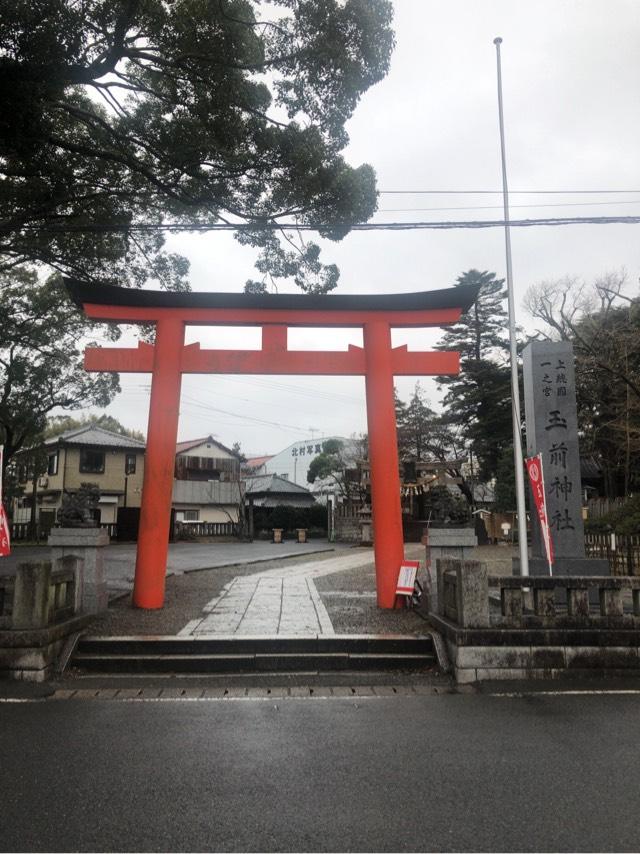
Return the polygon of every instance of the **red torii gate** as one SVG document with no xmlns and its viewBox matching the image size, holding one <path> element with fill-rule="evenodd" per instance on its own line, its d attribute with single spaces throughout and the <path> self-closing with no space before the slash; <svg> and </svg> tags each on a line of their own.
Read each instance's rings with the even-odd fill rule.
<svg viewBox="0 0 640 854">
<path fill-rule="evenodd" d="M 391 295 L 261 295 L 226 293 L 176 293 L 98 286 L 67 279 L 65 284 L 72 298 L 90 318 L 101 321 L 132 324 L 155 323 L 155 345 L 139 343 L 137 348 L 86 348 L 84 361 L 86 371 L 152 372 L 147 442 L 133 598 L 134 606 L 153 610 L 163 607 L 182 373 L 345 375 L 365 376 L 378 606 L 393 609 L 398 571 L 404 555 L 393 382 L 394 375 L 454 375 L 460 372 L 458 352 L 408 352 L 407 346 L 391 347 L 391 328 L 440 326 L 455 323 L 477 298 L 476 286 L 464 286 L 436 291 Z M 184 345 L 186 325 L 238 325 L 262 327 L 262 350 L 202 350 L 199 344 Z M 287 327 L 362 327 L 364 348 L 353 346 L 342 352 L 291 351 L 287 347 Z"/>
</svg>

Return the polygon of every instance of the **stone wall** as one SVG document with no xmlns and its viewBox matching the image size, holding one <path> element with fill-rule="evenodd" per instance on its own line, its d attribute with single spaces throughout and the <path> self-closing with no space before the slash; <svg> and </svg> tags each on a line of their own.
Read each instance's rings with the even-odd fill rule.
<svg viewBox="0 0 640 854">
<path fill-rule="evenodd" d="M 76 591 L 76 573 L 80 562 L 74 555 L 53 562 L 47 561 L 18 564 L 15 575 L 0 577 L 0 678 L 21 679 L 31 681 L 44 681 L 52 675 L 58 657 L 67 643 L 70 636 L 79 631 L 91 618 L 77 614 Z"/>
<path fill-rule="evenodd" d="M 430 615 L 433 626 L 444 637 L 456 680 L 461 683 L 489 680 L 555 678 L 563 676 L 640 676 L 640 577 L 547 577 L 529 578 L 488 576 L 486 565 L 472 561 L 440 560 L 437 566 L 437 607 Z"/>
</svg>

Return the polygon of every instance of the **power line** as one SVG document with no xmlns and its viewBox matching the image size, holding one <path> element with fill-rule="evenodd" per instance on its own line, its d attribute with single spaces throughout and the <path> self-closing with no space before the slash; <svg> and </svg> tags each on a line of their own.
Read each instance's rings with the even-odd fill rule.
<svg viewBox="0 0 640 854">
<path fill-rule="evenodd" d="M 244 420 L 295 431 L 307 433 L 308 428 L 303 428 L 299 426 L 279 422 L 275 422 L 246 415 L 232 412 L 208 405 L 205 405 L 196 400 L 187 396 L 183 396 L 188 405 L 204 410 L 223 414 Z"/>
<path fill-rule="evenodd" d="M 510 209 L 517 208 L 537 208 L 587 206 L 619 205 L 640 204 L 640 199 L 634 200 L 618 200 L 602 202 L 571 202 L 532 204 L 510 205 Z M 421 211 L 475 210 L 503 209 L 503 205 L 492 205 L 488 206 L 468 206 L 413 208 L 399 208 L 394 209 L 384 208 L 378 209 L 377 213 L 386 212 Z"/>
<path fill-rule="evenodd" d="M 502 195 L 502 190 L 378 190 L 379 194 L 396 195 Z M 532 195 L 539 194 L 547 195 L 562 194 L 569 194 L 573 195 L 578 194 L 624 194 L 640 192 L 640 190 L 624 189 L 592 190 L 510 190 L 510 194 Z"/>
<path fill-rule="evenodd" d="M 21 230 L 60 233 L 121 233 L 153 231 L 167 232 L 262 231 L 278 231 L 282 230 L 318 232 L 346 229 L 357 231 L 448 230 L 460 229 L 504 228 L 505 220 L 496 220 L 383 222 L 323 223 L 270 222 L 249 224 L 245 223 L 169 223 L 103 224 L 23 226 Z M 640 216 L 595 216 L 590 217 L 540 218 L 508 221 L 511 227 L 527 227 L 593 224 L 597 225 L 614 224 L 640 224 Z"/>
</svg>

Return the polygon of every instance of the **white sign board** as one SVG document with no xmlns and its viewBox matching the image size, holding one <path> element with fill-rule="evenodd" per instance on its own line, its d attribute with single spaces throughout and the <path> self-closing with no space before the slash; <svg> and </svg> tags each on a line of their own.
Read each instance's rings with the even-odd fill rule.
<svg viewBox="0 0 640 854">
<path fill-rule="evenodd" d="M 419 561 L 403 561 L 400 567 L 396 591 L 396 595 L 413 595 L 417 572 L 419 565 Z"/>
</svg>

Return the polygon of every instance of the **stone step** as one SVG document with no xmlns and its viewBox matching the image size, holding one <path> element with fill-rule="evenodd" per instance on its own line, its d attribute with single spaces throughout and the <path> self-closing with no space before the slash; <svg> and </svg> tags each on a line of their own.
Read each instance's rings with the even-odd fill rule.
<svg viewBox="0 0 640 854">
<path fill-rule="evenodd" d="M 373 635 L 255 636 L 174 636 L 84 636 L 80 637 L 76 652 L 81 653 L 109 654 L 113 653 L 159 655 L 199 653 L 293 653 L 356 652 L 397 653 L 406 652 L 432 654 L 433 642 L 431 635 L 418 636 L 408 635 Z"/>
<path fill-rule="evenodd" d="M 202 639 L 169 637 L 153 638 L 82 638 L 72 658 L 72 666 L 83 671 L 105 673 L 278 673 L 379 670 L 421 670 L 435 668 L 436 661 L 431 637 L 375 636 L 338 636 L 309 638 L 214 638 Z"/>
</svg>

